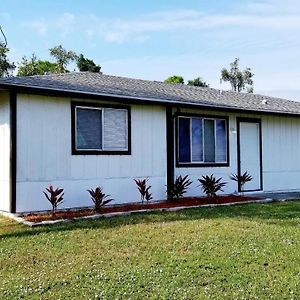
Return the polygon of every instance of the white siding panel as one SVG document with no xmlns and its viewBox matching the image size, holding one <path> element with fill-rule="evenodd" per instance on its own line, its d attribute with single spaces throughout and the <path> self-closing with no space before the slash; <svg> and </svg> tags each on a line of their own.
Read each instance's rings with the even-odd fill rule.
<svg viewBox="0 0 300 300">
<path fill-rule="evenodd" d="M 5 211 L 9 211 L 9 190 L 10 190 L 9 186 L 10 180 L 9 182 L 10 159 L 10 120 L 9 101 L 9 97 L 8 93 L 0 92 L 0 210 Z"/>
<path fill-rule="evenodd" d="M 165 108 L 158 106 L 141 106 L 135 105 L 131 107 L 132 155 L 71 155 L 71 99 L 28 95 L 18 95 L 18 142 L 17 199 L 17 211 L 45 210 L 50 208 L 42 193 L 46 186 L 51 184 L 65 188 L 65 201 L 61 207 L 78 207 L 92 204 L 86 190 L 100 185 L 104 187 L 104 191 L 109 194 L 115 199 L 114 203 L 132 202 L 140 200 L 133 178 L 149 178 L 149 182 L 152 186 L 153 195 L 156 200 L 165 198 L 166 170 L 166 131 Z"/>
<path fill-rule="evenodd" d="M 236 117 L 260 118 L 262 122 L 262 140 L 263 168 L 263 190 L 267 192 L 276 191 L 300 191 L 300 151 L 299 147 L 300 141 L 300 118 L 284 117 L 269 115 L 259 115 L 241 114 L 218 112 L 213 112 L 201 110 L 184 109 L 183 112 L 189 112 L 201 114 L 208 114 L 225 116 L 229 116 L 229 141 L 230 163 L 230 167 L 215 167 L 193 168 L 175 168 L 175 175 L 189 175 L 193 182 L 187 194 L 193 196 L 203 195 L 197 179 L 204 175 L 208 175 L 213 174 L 217 177 L 222 177 L 227 184 L 224 190 L 225 193 L 234 193 L 237 189 L 237 184 L 229 179 L 229 174 L 237 172 L 237 148 Z"/>
<path fill-rule="evenodd" d="M 91 205 L 86 189 L 102 185 L 106 193 L 111 194 L 116 203 L 139 201 L 139 196 L 132 178 L 149 178 L 149 182 L 152 186 L 153 195 L 156 200 L 165 198 L 166 170 L 166 129 L 165 108 L 153 105 L 132 105 L 131 110 L 131 119 L 132 155 L 71 155 L 71 112 L 70 103 L 71 99 L 50 97 L 19 95 L 18 100 L 18 128 L 17 211 L 25 211 L 50 209 L 42 193 L 46 186 L 50 184 L 63 187 L 65 191 L 65 201 L 62 207 L 77 207 Z M 189 175 L 193 182 L 188 192 L 190 196 L 203 195 L 197 179 L 204 175 L 214 174 L 228 183 L 224 190 L 225 193 L 234 193 L 237 189 L 237 184 L 229 179 L 229 174 L 237 172 L 237 117 L 261 118 L 262 123 L 263 183 L 264 191 L 279 191 L 300 190 L 300 118 L 259 115 L 241 114 L 190 109 L 181 109 L 187 112 L 225 116 L 229 116 L 229 141 L 230 163 L 229 167 L 181 168 L 175 168 L 175 175 Z"/>
</svg>

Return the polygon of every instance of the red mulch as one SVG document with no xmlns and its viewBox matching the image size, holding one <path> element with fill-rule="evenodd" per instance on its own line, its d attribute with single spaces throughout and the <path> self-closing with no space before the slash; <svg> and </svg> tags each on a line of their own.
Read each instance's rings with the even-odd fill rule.
<svg viewBox="0 0 300 300">
<path fill-rule="evenodd" d="M 151 209 L 158 209 L 180 207 L 199 206 L 209 204 L 220 204 L 242 202 L 259 199 L 257 197 L 243 196 L 228 195 L 224 196 L 218 196 L 214 198 L 200 197 L 186 197 L 174 200 L 168 200 L 156 202 L 151 202 L 147 204 L 135 203 L 130 203 L 117 205 L 107 206 L 103 207 L 101 213 L 127 212 L 128 211 Z M 40 213 L 36 213 L 28 214 L 23 216 L 25 220 L 36 223 L 38 222 L 51 220 L 64 219 L 71 219 L 75 217 L 80 217 L 94 215 L 95 211 L 92 209 L 79 209 L 75 210 L 65 210 L 57 211 L 54 219 L 51 212 Z"/>
</svg>

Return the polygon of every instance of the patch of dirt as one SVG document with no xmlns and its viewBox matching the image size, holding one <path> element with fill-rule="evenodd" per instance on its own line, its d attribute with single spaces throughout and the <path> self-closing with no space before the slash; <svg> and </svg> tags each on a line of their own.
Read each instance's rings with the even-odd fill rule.
<svg viewBox="0 0 300 300">
<path fill-rule="evenodd" d="M 103 214 L 108 213 L 123 212 L 140 210 L 155 209 L 173 208 L 180 207 L 199 206 L 209 204 L 218 204 L 233 203 L 249 201 L 258 199 L 257 197 L 243 196 L 229 195 L 224 196 L 218 196 L 214 198 L 202 197 L 186 197 L 174 200 L 167 200 L 154 202 L 144 203 L 145 204 L 137 203 L 129 203 L 125 204 L 113 205 L 102 207 L 101 212 Z M 97 213 L 92 209 L 77 209 L 75 210 L 63 210 L 57 211 L 55 217 L 52 216 L 51 212 L 39 213 L 34 213 L 28 214 L 21 216 L 26 220 L 35 223 L 45 221 L 63 219 L 71 219 L 76 217 L 80 217 L 89 216 Z"/>
</svg>

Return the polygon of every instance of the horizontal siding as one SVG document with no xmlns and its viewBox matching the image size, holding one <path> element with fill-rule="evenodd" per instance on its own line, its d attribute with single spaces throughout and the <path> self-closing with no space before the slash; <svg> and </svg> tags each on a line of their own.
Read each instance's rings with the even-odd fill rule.
<svg viewBox="0 0 300 300">
<path fill-rule="evenodd" d="M 143 106 L 135 105 L 131 107 L 132 155 L 71 155 L 71 99 L 26 95 L 18 95 L 18 146 L 17 161 L 18 165 L 17 176 L 17 210 L 22 211 L 47 209 L 49 206 L 42 193 L 46 186 L 50 184 L 58 185 L 65 188 L 65 198 L 64 207 L 84 206 L 92 205 L 86 189 L 100 185 L 115 199 L 115 203 L 139 201 L 139 197 L 132 178 L 149 178 L 149 183 L 153 186 L 152 190 L 155 199 L 161 199 L 165 197 L 166 168 L 166 151 L 165 108 L 158 106 Z"/>
<path fill-rule="evenodd" d="M 9 94 L 4 92 L 0 92 L 0 167 L 0 210 L 5 211 L 9 211 L 9 180 L 10 158 L 10 127 L 9 98 Z"/>
</svg>

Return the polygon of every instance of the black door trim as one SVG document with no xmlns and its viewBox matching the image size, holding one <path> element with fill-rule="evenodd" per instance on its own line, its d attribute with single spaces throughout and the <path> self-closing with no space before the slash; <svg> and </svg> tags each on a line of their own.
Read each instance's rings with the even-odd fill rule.
<svg viewBox="0 0 300 300">
<path fill-rule="evenodd" d="M 237 117 L 237 161 L 238 175 L 241 175 L 241 164 L 240 143 L 240 123 L 244 122 L 251 123 L 255 123 L 259 124 L 259 138 L 260 158 L 259 156 L 260 164 L 260 187 L 259 189 L 249 190 L 245 190 L 242 192 L 247 192 L 262 191 L 263 189 L 263 173 L 262 152 L 262 132 L 261 119 L 255 118 L 251 118 Z M 239 183 L 238 186 L 238 191 L 241 192 L 241 187 Z"/>
<path fill-rule="evenodd" d="M 175 168 L 174 163 L 175 165 L 174 152 L 174 119 L 172 111 L 172 107 L 166 107 L 166 145 L 167 149 L 166 153 L 167 157 L 167 186 L 174 183 L 174 178 Z"/>
</svg>

